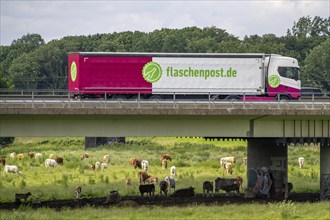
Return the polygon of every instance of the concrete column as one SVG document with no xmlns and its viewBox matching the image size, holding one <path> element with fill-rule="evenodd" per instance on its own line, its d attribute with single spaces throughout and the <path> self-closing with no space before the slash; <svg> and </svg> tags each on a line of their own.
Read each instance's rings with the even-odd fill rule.
<svg viewBox="0 0 330 220">
<path fill-rule="evenodd" d="M 330 201 L 330 146 L 325 144 L 321 144 L 320 149 L 320 199 Z"/>
<path fill-rule="evenodd" d="M 247 175 L 247 180 L 248 188 L 258 195 L 265 197 L 274 198 L 287 198 L 287 181 L 288 177 L 287 156 L 287 144 L 277 144 L 276 139 L 272 138 L 255 138 L 248 140 L 247 165 L 248 172 Z"/>
</svg>

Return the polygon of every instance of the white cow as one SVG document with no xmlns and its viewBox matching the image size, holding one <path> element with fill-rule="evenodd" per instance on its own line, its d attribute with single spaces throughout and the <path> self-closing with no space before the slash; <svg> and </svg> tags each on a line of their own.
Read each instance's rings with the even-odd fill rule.
<svg viewBox="0 0 330 220">
<path fill-rule="evenodd" d="M 304 164 L 304 157 L 299 157 L 298 159 L 299 167 L 302 168 L 303 168 Z"/>
<path fill-rule="evenodd" d="M 58 163 L 53 159 L 46 159 L 45 162 L 45 166 L 47 167 L 51 166 L 56 167 L 58 166 Z"/>
<path fill-rule="evenodd" d="M 175 176 L 176 174 L 176 167 L 175 166 L 171 166 L 170 171 L 170 176 Z"/>
<path fill-rule="evenodd" d="M 142 163 L 142 169 L 145 171 L 147 171 L 149 166 L 149 162 L 146 160 L 142 160 L 141 165 Z"/>
<path fill-rule="evenodd" d="M 35 156 L 35 158 L 42 158 L 42 154 L 40 153 L 36 153 Z"/>
<path fill-rule="evenodd" d="M 18 168 L 16 165 L 5 165 L 4 167 L 4 171 L 7 173 L 12 172 L 10 173 L 14 173 L 21 174 L 21 170 L 20 172 Z"/>
<path fill-rule="evenodd" d="M 16 158 L 16 154 L 17 153 L 14 152 L 10 153 L 10 157 L 11 159 L 15 159 Z"/>
<path fill-rule="evenodd" d="M 100 165 L 100 167 L 102 170 L 108 167 L 108 164 L 106 162 L 102 162 Z"/>
<path fill-rule="evenodd" d="M 173 188 L 175 192 L 176 184 L 176 179 L 175 178 L 170 176 L 166 176 L 165 179 L 165 180 L 168 184 L 169 185 L 169 189 L 171 192 L 171 188 Z"/>
</svg>

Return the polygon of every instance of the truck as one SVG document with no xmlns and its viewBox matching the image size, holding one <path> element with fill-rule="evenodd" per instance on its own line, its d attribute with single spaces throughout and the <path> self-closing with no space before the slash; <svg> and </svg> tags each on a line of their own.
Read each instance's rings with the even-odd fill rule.
<svg viewBox="0 0 330 220">
<path fill-rule="evenodd" d="M 105 98 L 113 100 L 149 99 L 153 100 L 170 99 L 201 99 L 224 100 L 284 100 L 299 99 L 301 92 L 300 70 L 297 59 L 275 54 L 251 53 L 225 53 L 170 53 L 106 52 L 74 52 L 68 54 L 68 89 L 74 98 Z"/>
</svg>

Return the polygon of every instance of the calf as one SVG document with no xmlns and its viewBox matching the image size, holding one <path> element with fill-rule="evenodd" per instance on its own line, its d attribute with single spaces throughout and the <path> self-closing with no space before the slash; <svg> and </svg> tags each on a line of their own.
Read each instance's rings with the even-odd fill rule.
<svg viewBox="0 0 330 220">
<path fill-rule="evenodd" d="M 134 168 L 135 170 L 138 166 L 138 168 L 141 168 L 141 160 L 136 158 L 131 158 L 130 161 L 130 166 L 131 164 Z"/>
<path fill-rule="evenodd" d="M 104 155 L 103 158 L 103 162 L 108 163 L 110 162 L 110 156 L 108 155 Z"/>
<path fill-rule="evenodd" d="M 176 174 L 176 167 L 175 166 L 171 166 L 170 170 L 170 174 L 171 176 L 175 176 Z"/>
<path fill-rule="evenodd" d="M 163 169 L 167 169 L 167 159 L 163 159 L 162 162 L 162 167 Z"/>
<path fill-rule="evenodd" d="M 14 152 L 10 153 L 10 157 L 11 159 L 15 159 L 16 158 L 16 154 L 17 153 Z"/>
<path fill-rule="evenodd" d="M 158 183 L 158 178 L 154 176 L 149 176 L 146 180 L 146 182 L 151 183 Z"/>
<path fill-rule="evenodd" d="M 17 153 L 17 157 L 20 161 L 21 160 L 24 158 L 24 154 L 22 153 L 18 154 Z"/>
<path fill-rule="evenodd" d="M 176 181 L 175 178 L 171 177 L 172 176 L 167 176 L 166 178 L 165 176 L 165 181 L 168 182 L 170 192 L 171 190 L 171 188 L 173 188 L 175 192 L 176 185 Z"/>
<path fill-rule="evenodd" d="M 155 189 L 155 185 L 153 184 L 148 184 L 144 185 L 139 185 L 139 190 L 141 194 L 142 197 L 144 194 L 145 193 L 149 194 L 149 197 L 154 196 Z"/>
<path fill-rule="evenodd" d="M 206 196 L 206 192 L 208 195 L 210 192 L 213 193 L 213 189 L 214 187 L 213 182 L 207 181 L 206 180 L 203 184 L 203 195 Z"/>
<path fill-rule="evenodd" d="M 141 165 L 142 163 L 142 169 L 145 171 L 147 171 L 149 166 L 149 162 L 146 160 L 142 160 Z"/>
<path fill-rule="evenodd" d="M 83 160 L 87 158 L 89 158 L 89 154 L 86 152 L 84 152 L 80 154 L 81 161 L 82 160 Z"/>
<path fill-rule="evenodd" d="M 163 192 L 165 196 L 167 196 L 167 192 L 168 192 L 169 185 L 167 181 L 163 180 L 164 181 L 160 181 L 159 185 L 160 189 L 160 194 L 161 196 Z"/>
<path fill-rule="evenodd" d="M 143 172 L 138 172 L 138 176 L 139 184 L 145 183 L 148 178 L 150 177 L 146 171 L 141 171 Z"/>
<path fill-rule="evenodd" d="M 225 165 L 226 172 L 230 174 L 232 174 L 232 163 L 231 162 L 227 162 Z"/>
<path fill-rule="evenodd" d="M 225 164 L 229 162 L 230 163 L 234 164 L 236 162 L 236 158 L 234 157 L 224 157 L 220 159 L 220 166 L 224 168 L 225 168 Z"/>
<path fill-rule="evenodd" d="M 172 195 L 174 197 L 190 197 L 195 196 L 194 189 L 196 188 L 190 187 L 188 188 L 184 188 L 176 190 Z"/>
<path fill-rule="evenodd" d="M 239 188 L 243 187 L 242 186 L 243 179 L 241 177 L 233 178 L 219 178 L 219 177 L 215 179 L 215 192 L 218 193 L 220 189 L 226 191 L 227 196 L 229 192 L 235 190 L 238 194 L 239 192 Z"/>
<path fill-rule="evenodd" d="M 42 158 L 42 154 L 40 153 L 36 153 L 35 156 L 37 158 Z"/>
<path fill-rule="evenodd" d="M 299 167 L 302 168 L 304 167 L 304 157 L 299 157 L 298 159 Z"/>
<path fill-rule="evenodd" d="M 81 187 L 79 186 L 78 185 L 75 189 L 74 193 L 77 199 L 81 198 L 80 197 L 81 191 Z"/>
</svg>

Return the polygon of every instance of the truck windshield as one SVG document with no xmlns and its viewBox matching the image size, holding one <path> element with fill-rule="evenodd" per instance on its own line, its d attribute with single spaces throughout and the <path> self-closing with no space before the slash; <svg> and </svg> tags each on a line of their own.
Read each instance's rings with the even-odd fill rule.
<svg viewBox="0 0 330 220">
<path fill-rule="evenodd" d="M 281 76 L 283 77 L 292 79 L 297 80 L 300 78 L 300 72 L 299 68 L 295 67 L 278 67 L 278 71 L 280 75 Z"/>
</svg>

